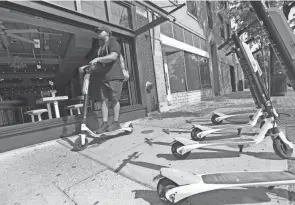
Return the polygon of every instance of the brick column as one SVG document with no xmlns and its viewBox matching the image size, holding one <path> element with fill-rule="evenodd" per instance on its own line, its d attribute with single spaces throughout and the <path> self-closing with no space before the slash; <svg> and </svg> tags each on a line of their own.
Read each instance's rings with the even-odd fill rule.
<svg viewBox="0 0 295 205">
<path fill-rule="evenodd" d="M 160 40 L 159 42 L 160 36 L 160 26 L 158 26 L 154 28 L 154 38 L 156 39 L 150 39 L 154 41 L 154 56 L 153 54 L 155 73 L 156 81 L 157 93 L 159 104 L 159 111 L 162 112 L 169 110 L 168 105 L 166 89 L 165 78 L 164 67 L 163 63 L 162 48 Z"/>
</svg>

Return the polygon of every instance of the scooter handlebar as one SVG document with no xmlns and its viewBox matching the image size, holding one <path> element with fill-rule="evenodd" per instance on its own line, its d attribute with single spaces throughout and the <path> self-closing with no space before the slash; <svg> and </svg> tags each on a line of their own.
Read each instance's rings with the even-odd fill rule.
<svg viewBox="0 0 295 205">
<path fill-rule="evenodd" d="M 232 39 L 230 38 L 228 39 L 222 44 L 218 47 L 218 50 L 220 50 L 226 46 L 231 43 Z"/>
<path fill-rule="evenodd" d="M 225 54 L 225 56 L 227 56 L 231 55 L 234 51 L 233 48 L 231 51 Z"/>
</svg>

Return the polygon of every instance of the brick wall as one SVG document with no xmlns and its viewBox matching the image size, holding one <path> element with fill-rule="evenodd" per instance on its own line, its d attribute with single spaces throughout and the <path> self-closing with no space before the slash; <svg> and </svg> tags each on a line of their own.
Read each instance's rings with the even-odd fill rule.
<svg viewBox="0 0 295 205">
<path fill-rule="evenodd" d="M 199 103 L 204 100 L 213 98 L 213 93 L 212 89 L 202 89 L 204 90 L 199 90 L 195 91 L 185 92 L 173 93 L 172 96 L 172 102 L 170 107 L 169 105 L 169 109 L 173 109 L 178 108 L 185 105 L 194 104 Z"/>
<path fill-rule="evenodd" d="M 153 56 L 153 52 L 150 38 L 145 36 L 146 35 L 150 35 L 149 31 L 146 32 L 136 37 L 136 46 L 137 60 L 138 70 L 140 70 L 141 75 L 140 77 L 141 91 L 144 96 L 143 102 L 144 100 L 145 102 L 144 103 L 147 107 L 147 112 L 150 112 L 158 110 L 158 100 L 156 82 L 154 68 Z M 140 13 L 137 12 L 136 15 L 137 28 L 138 28 L 147 24 L 149 20 Z M 145 86 L 146 82 L 149 82 L 153 84 L 153 88 L 150 93 L 146 93 Z"/>
</svg>

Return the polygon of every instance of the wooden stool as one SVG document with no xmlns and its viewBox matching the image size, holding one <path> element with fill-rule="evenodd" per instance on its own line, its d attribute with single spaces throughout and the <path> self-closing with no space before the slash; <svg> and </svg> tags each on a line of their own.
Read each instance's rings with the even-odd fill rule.
<svg viewBox="0 0 295 205">
<path fill-rule="evenodd" d="M 71 116 L 75 115 L 73 114 L 73 110 L 77 110 L 79 116 L 81 113 L 80 107 L 81 108 L 83 108 L 83 104 L 74 104 L 76 105 L 71 105 L 67 106 L 67 110 L 68 108 L 70 110 L 70 114 Z"/>
<path fill-rule="evenodd" d="M 32 122 L 35 122 L 35 119 L 34 118 L 36 114 L 38 117 L 38 121 L 42 121 L 41 114 L 45 112 L 49 112 L 48 111 L 47 109 L 38 109 L 34 110 L 31 110 L 24 113 L 27 114 L 31 116 Z"/>
</svg>

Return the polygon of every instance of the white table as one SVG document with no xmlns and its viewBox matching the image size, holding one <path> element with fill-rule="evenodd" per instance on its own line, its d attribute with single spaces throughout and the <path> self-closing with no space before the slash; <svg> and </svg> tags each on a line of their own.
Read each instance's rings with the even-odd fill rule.
<svg viewBox="0 0 295 205">
<path fill-rule="evenodd" d="M 56 118 L 60 118 L 60 114 L 58 105 L 58 101 L 68 100 L 68 96 L 56 96 L 54 97 L 45 97 L 37 100 L 36 103 L 38 104 L 42 104 L 46 103 L 48 111 L 49 119 L 52 119 L 52 115 L 51 108 L 50 104 L 52 103 L 54 104 L 55 114 Z"/>
</svg>

